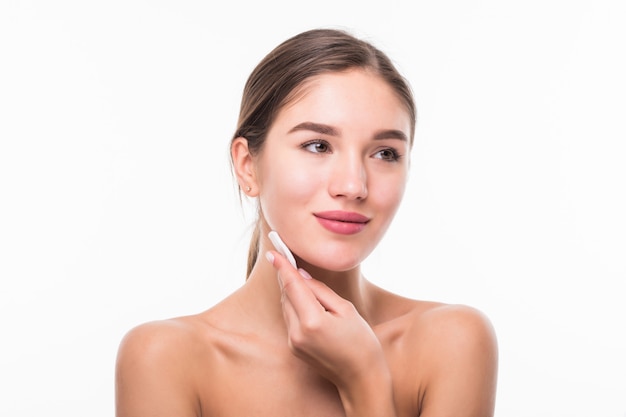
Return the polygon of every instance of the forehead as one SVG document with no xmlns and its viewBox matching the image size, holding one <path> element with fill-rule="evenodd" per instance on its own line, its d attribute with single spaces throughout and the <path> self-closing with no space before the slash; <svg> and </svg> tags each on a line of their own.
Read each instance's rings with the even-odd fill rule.
<svg viewBox="0 0 626 417">
<path fill-rule="evenodd" d="M 370 71 L 362 69 L 352 69 L 347 71 L 326 73 L 312 77 L 307 80 L 293 92 L 290 98 L 277 114 L 274 125 L 299 123 L 307 121 L 321 122 L 332 125 L 376 129 L 396 129 L 404 131 L 408 138 L 410 131 L 410 115 L 404 103 L 399 97 L 398 93 L 380 76 Z"/>
</svg>

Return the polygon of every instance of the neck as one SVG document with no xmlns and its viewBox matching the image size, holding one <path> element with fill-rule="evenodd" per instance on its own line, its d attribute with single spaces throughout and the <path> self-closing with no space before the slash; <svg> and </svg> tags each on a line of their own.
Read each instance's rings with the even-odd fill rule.
<svg viewBox="0 0 626 417">
<path fill-rule="evenodd" d="M 306 270 L 313 278 L 324 283 L 329 287 L 337 294 L 341 297 L 353 303 L 362 316 L 366 317 L 367 309 L 366 294 L 367 282 L 361 273 L 360 265 L 354 268 L 346 271 L 328 271 L 306 263 L 300 260 L 299 265 L 302 269 Z"/>
<path fill-rule="evenodd" d="M 258 258 L 255 265 L 242 290 L 243 294 L 247 299 L 247 308 L 254 306 L 254 313 L 257 319 L 264 318 L 271 322 L 278 323 L 284 327 L 280 290 L 278 284 L 276 271 L 263 255 L 271 247 L 261 238 Z M 368 295 L 369 284 L 362 275 L 359 266 L 347 271 L 330 271 L 322 269 L 298 259 L 298 266 L 306 271 L 315 279 L 324 283 L 341 297 L 350 301 L 366 321 L 370 315 L 370 301 Z"/>
</svg>

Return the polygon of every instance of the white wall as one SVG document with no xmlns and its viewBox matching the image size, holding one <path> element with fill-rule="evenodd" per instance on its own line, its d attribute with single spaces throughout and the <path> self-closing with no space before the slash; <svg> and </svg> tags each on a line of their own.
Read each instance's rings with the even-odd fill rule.
<svg viewBox="0 0 626 417">
<path fill-rule="evenodd" d="M 419 105 L 419 123 L 406 202 L 379 250 L 367 261 L 366 272 L 373 281 L 412 297 L 473 305 L 488 314 L 497 329 L 501 352 L 497 415 L 503 417 L 626 416 L 626 309 L 624 285 L 626 278 L 626 167 L 625 3 L 619 0 L 581 1 L 321 1 L 306 3 L 271 0 L 265 2 L 145 1 L 62 2 L 8 1 L 0 5 L 0 378 L 0 415 L 113 416 L 113 371 L 117 345 L 127 329 L 144 321 L 203 311 L 241 284 L 250 218 L 241 211 L 230 177 L 227 153 L 244 81 L 256 62 L 279 42 L 300 31 L 319 26 L 343 27 L 367 38 L 389 53 L 412 83 Z"/>
</svg>

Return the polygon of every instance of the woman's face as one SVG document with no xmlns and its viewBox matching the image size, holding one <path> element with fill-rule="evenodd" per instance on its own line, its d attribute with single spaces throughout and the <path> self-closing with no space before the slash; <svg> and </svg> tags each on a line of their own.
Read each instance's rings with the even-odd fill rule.
<svg viewBox="0 0 626 417">
<path fill-rule="evenodd" d="M 327 270 L 342 271 L 354 268 L 368 256 L 384 235 L 401 201 L 408 175 L 410 144 L 410 117 L 405 107 L 389 85 L 380 77 L 364 70 L 351 70 L 346 72 L 322 74 L 307 81 L 293 100 L 280 111 L 269 131 L 262 151 L 256 158 L 256 171 L 259 190 L 259 200 L 264 217 L 270 228 L 277 231 L 296 256 L 305 262 Z"/>
</svg>

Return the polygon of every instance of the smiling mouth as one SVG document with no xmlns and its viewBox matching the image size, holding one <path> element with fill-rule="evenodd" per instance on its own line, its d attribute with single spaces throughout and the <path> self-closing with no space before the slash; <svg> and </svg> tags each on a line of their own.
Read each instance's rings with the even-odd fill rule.
<svg viewBox="0 0 626 417">
<path fill-rule="evenodd" d="M 327 212 L 314 213 L 314 216 L 320 219 L 345 223 L 351 223 L 364 224 L 368 223 L 370 219 L 367 217 L 358 213 L 351 212 L 335 211 L 329 211 Z"/>
<path fill-rule="evenodd" d="M 331 232 L 344 235 L 350 235 L 362 231 L 370 220 L 369 218 L 358 213 L 338 211 L 330 211 L 328 212 L 314 213 L 314 215 L 320 224 L 326 229 Z"/>
</svg>

